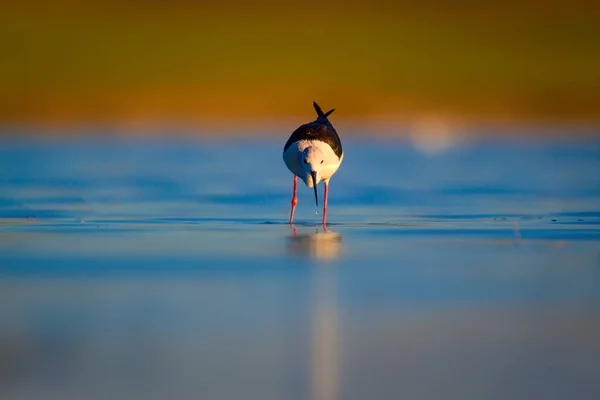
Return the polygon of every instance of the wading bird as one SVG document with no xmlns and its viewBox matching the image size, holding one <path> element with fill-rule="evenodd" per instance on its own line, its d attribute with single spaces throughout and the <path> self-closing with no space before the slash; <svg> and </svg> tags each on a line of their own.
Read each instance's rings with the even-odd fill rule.
<svg viewBox="0 0 600 400">
<path fill-rule="evenodd" d="M 329 181 L 332 176 L 339 168 L 344 156 L 340 139 L 334 127 L 327 118 L 335 109 L 324 113 L 317 103 L 313 102 L 314 107 L 318 116 L 315 121 L 302 125 L 294 131 L 286 143 L 283 150 L 283 158 L 287 167 L 294 175 L 293 195 L 291 203 L 291 210 L 289 222 L 292 226 L 297 201 L 297 185 L 299 176 L 307 186 L 314 188 L 316 206 L 318 206 L 317 184 L 322 180 L 324 184 L 324 197 L 322 223 L 325 228 L 326 220 Z"/>
</svg>

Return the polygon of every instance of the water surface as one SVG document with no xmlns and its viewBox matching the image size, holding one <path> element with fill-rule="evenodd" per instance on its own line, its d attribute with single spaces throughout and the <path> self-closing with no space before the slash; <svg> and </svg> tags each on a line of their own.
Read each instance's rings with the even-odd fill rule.
<svg viewBox="0 0 600 400">
<path fill-rule="evenodd" d="M 460 143 L 437 154 L 422 153 L 406 141 L 346 140 L 344 164 L 331 181 L 327 233 L 318 223 L 312 189 L 300 189 L 295 232 L 287 225 L 293 178 L 281 160 L 282 141 L 115 140 L 111 139 L 55 141 L 4 139 L 0 144 L 0 398 L 194 398 L 233 399 L 494 398 L 596 399 L 600 393 L 600 217 L 600 142 L 592 140 L 520 141 L 483 140 Z"/>
</svg>

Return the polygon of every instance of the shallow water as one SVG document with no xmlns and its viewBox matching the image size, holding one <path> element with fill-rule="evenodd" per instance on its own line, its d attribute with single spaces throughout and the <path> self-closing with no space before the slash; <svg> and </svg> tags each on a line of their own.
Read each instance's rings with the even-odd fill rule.
<svg viewBox="0 0 600 400">
<path fill-rule="evenodd" d="M 295 233 L 287 225 L 292 178 L 280 158 L 283 142 L 261 141 L 126 140 L 16 141 L 0 140 L 0 398 L 251 398 L 262 399 L 467 398 L 599 398 L 600 387 L 600 195 L 600 140 L 520 141 L 485 140 L 459 143 L 438 154 L 423 153 L 406 141 L 346 140 L 344 164 L 331 181 L 327 233 L 318 224 L 312 189 L 300 188 Z"/>
</svg>

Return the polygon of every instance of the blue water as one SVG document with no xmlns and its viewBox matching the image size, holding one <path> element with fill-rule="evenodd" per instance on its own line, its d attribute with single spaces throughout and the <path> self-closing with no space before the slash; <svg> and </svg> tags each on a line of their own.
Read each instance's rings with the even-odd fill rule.
<svg viewBox="0 0 600 400">
<path fill-rule="evenodd" d="M 345 161 L 331 181 L 327 233 L 319 224 L 312 189 L 300 187 L 295 232 L 287 225 L 293 180 L 280 157 L 284 140 L 201 141 L 178 139 L 98 139 L 88 140 L 1 139 L 0 143 L 0 398 L 190 398 L 235 399 L 494 398 L 595 399 L 600 396 L 600 205 L 600 140 L 466 140 L 435 154 L 420 151 L 408 141 L 352 139 L 344 141 Z"/>
</svg>

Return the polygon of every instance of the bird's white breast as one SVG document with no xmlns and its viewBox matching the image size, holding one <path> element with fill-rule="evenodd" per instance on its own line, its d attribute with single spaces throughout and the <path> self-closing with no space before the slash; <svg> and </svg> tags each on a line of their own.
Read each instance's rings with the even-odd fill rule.
<svg viewBox="0 0 600 400">
<path fill-rule="evenodd" d="M 304 179 L 303 177 L 304 173 L 302 166 L 301 155 L 304 150 L 309 147 L 316 147 L 320 149 L 324 157 L 322 167 L 319 175 L 322 180 L 327 182 L 338 169 L 344 157 L 343 152 L 340 158 L 335 154 L 333 150 L 327 143 L 317 140 L 299 140 L 299 141 L 292 143 L 289 147 L 283 154 L 284 161 L 289 170 L 294 174 Z"/>
<path fill-rule="evenodd" d="M 288 148 L 283 154 L 283 158 L 284 162 L 288 168 L 292 173 L 296 175 L 300 175 L 302 171 L 301 158 L 301 153 L 303 152 L 298 149 L 298 142 L 296 142 L 291 144 Z"/>
</svg>

